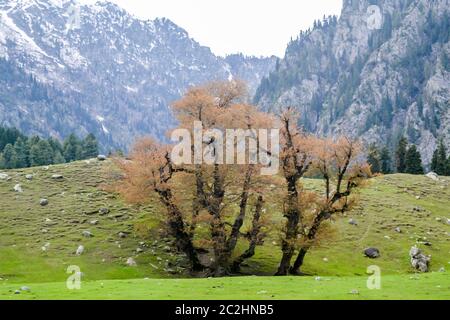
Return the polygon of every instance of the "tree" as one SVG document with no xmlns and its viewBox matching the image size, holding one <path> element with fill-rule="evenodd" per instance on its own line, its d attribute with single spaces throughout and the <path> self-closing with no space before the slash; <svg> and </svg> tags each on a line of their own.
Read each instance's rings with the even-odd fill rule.
<svg viewBox="0 0 450 320">
<path fill-rule="evenodd" d="M 282 257 L 276 275 L 283 276 L 289 274 L 300 274 L 300 269 L 309 250 L 316 243 L 324 229 L 322 224 L 336 214 L 345 212 L 351 208 L 351 193 L 360 185 L 362 180 L 370 175 L 370 170 L 367 164 L 358 162 L 361 152 L 360 145 L 346 138 L 340 138 L 334 141 L 329 139 L 318 139 L 305 134 L 297 127 L 298 117 L 291 108 L 287 108 L 281 115 L 281 149 L 280 160 L 285 181 L 286 191 L 286 197 L 283 202 L 283 211 L 286 222 L 282 237 Z M 323 193 L 306 192 L 299 181 L 310 169 L 315 169 L 324 181 L 324 189 Z M 296 260 L 291 267 L 291 261 L 297 249 L 299 250 Z"/>
<path fill-rule="evenodd" d="M 441 139 L 438 145 L 438 146 L 433 155 L 431 167 L 431 170 L 439 175 L 446 175 L 448 174 L 447 153 L 446 148 L 442 140 Z"/>
<path fill-rule="evenodd" d="M 30 165 L 34 167 L 35 166 L 39 166 L 48 165 L 53 163 L 53 156 L 54 158 L 53 150 L 47 140 L 40 140 L 38 143 L 33 145 L 30 150 Z"/>
<path fill-rule="evenodd" d="M 424 172 L 420 153 L 417 150 L 416 146 L 412 145 L 408 150 L 406 155 L 405 164 L 406 168 L 405 173 L 412 174 L 423 174 Z"/>
<path fill-rule="evenodd" d="M 380 157 L 381 163 L 381 172 L 384 174 L 388 174 L 392 173 L 392 161 L 389 149 L 388 147 L 383 147 Z"/>
<path fill-rule="evenodd" d="M 29 166 L 29 162 L 30 150 L 27 141 L 20 137 L 19 137 L 14 145 L 14 149 L 16 153 L 17 157 L 17 162 L 16 167 L 19 168 L 24 168 Z"/>
<path fill-rule="evenodd" d="M 406 171 L 406 162 L 405 164 L 406 159 L 406 155 L 408 143 L 405 137 L 402 137 L 399 141 L 396 152 L 396 168 L 398 173 L 405 173 Z"/>
<path fill-rule="evenodd" d="M 378 148 L 375 144 L 371 144 L 369 147 L 367 159 L 368 164 L 371 166 L 371 169 L 373 173 L 382 173 L 381 156 Z"/>
<path fill-rule="evenodd" d="M 78 138 L 74 134 L 70 134 L 64 142 L 63 153 L 64 159 L 65 157 L 66 162 L 70 162 L 74 161 L 79 160 L 82 158 L 82 150 L 81 143 Z"/>
<path fill-rule="evenodd" d="M 205 271 L 207 275 L 218 276 L 238 272 L 242 263 L 254 255 L 256 247 L 262 244 L 265 232 L 264 203 L 264 191 L 270 184 L 262 177 L 255 174 L 260 166 L 256 164 L 234 165 L 225 165 L 220 160 L 221 155 L 219 139 L 211 130 L 223 133 L 225 128 L 248 129 L 250 133 L 259 128 L 272 128 L 271 117 L 252 106 L 241 104 L 245 94 L 242 84 L 236 81 L 229 82 L 216 82 L 203 86 L 190 89 L 181 99 L 173 104 L 173 111 L 182 129 L 187 130 L 187 140 L 200 132 L 204 138 L 199 141 L 208 156 L 210 163 L 174 163 L 172 146 L 159 144 L 150 139 L 141 140 L 134 147 L 130 154 L 131 162 L 117 158 L 116 162 L 123 172 L 124 179 L 119 183 L 118 189 L 129 201 L 146 202 L 155 194 L 166 210 L 166 214 L 162 217 L 167 227 L 168 234 L 174 238 L 175 249 L 185 254 L 193 271 Z M 189 141 L 183 155 L 191 158 L 198 145 L 195 141 Z M 241 254 L 237 252 L 239 242 L 248 242 L 248 249 Z M 225 137 L 223 144 L 236 145 L 235 137 Z M 203 127 L 194 131 L 194 121 L 201 121 Z M 200 251 L 207 255 L 207 259 L 199 260 Z M 244 233 L 246 220 L 251 227 Z M 249 139 L 259 141 L 257 137 L 250 135 Z M 239 203 L 238 209 L 233 205 Z"/>
<path fill-rule="evenodd" d="M 65 158 L 64 158 L 59 150 L 58 149 L 55 153 L 54 151 L 53 164 L 61 164 L 65 163 Z"/>
<path fill-rule="evenodd" d="M 2 167 L 6 169 L 11 169 L 16 168 L 17 164 L 18 161 L 16 152 L 12 144 L 8 143 L 5 147 L 2 154 Z"/>
<path fill-rule="evenodd" d="M 95 136 L 91 133 L 85 137 L 85 138 L 82 143 L 82 150 L 83 148 L 82 155 L 83 159 L 87 159 L 96 157 L 99 153 L 98 143 Z"/>
</svg>

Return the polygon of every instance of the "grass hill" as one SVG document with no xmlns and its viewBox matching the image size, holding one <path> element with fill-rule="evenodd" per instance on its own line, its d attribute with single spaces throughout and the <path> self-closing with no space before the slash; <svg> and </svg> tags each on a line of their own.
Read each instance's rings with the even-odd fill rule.
<svg viewBox="0 0 450 320">
<path fill-rule="evenodd" d="M 353 298 L 429 298 L 450 299 L 450 278 L 444 269 L 450 269 L 450 177 L 434 181 L 424 176 L 392 175 L 374 178 L 361 193 L 359 206 L 350 213 L 333 221 L 335 236 L 314 249 L 308 256 L 304 270 L 313 277 L 289 278 L 266 277 L 275 273 L 280 254 L 278 235 L 272 233 L 243 271 L 254 273 L 256 269 L 261 277 L 241 277 L 221 279 L 188 279 L 182 267 L 182 259 L 172 252 L 160 236 L 163 228 L 158 218 L 162 210 L 157 202 L 145 206 L 127 205 L 115 194 L 106 191 L 103 187 L 111 181 L 111 163 L 90 160 L 75 163 L 2 172 L 4 179 L 0 179 L 0 299 L 56 299 L 60 298 L 83 299 L 131 298 L 135 299 L 232 298 L 254 299 Z M 431 273 L 416 275 L 410 265 L 408 252 L 415 243 L 431 258 Z M 70 291 L 66 289 L 67 269 L 71 265 L 78 265 L 83 273 L 82 291 Z M 382 272 L 382 290 L 369 291 L 366 287 L 366 268 L 371 265 L 378 265 Z M 364 257 L 361 251 L 370 246 L 378 247 L 382 256 L 374 261 Z M 306 179 L 304 183 L 307 188 L 318 188 L 320 181 Z M 85 252 L 78 257 L 75 253 L 79 245 L 84 245 Z M 32 290 L 14 294 L 21 286 L 28 286 Z M 132 257 L 138 266 L 127 266 L 126 261 Z M 276 222 L 280 222 L 281 216 L 277 213 L 271 218 Z M 40 206 L 40 199 L 48 199 L 48 205 Z M 186 297 L 186 289 L 195 289 L 193 293 Z M 23 192 L 13 191 L 19 183 Z M 349 219 L 356 221 L 357 225 L 350 224 Z"/>
</svg>

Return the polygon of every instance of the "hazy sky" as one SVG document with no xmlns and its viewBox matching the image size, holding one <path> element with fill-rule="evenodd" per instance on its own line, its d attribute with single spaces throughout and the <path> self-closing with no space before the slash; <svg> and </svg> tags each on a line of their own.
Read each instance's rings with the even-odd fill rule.
<svg viewBox="0 0 450 320">
<path fill-rule="evenodd" d="M 308 1 L 300 0 L 110 0 L 120 5 L 138 17 L 153 19 L 157 17 L 166 17 L 185 29 L 199 43 L 210 47 L 215 54 L 222 55 L 239 52 L 249 55 L 272 55 L 282 56 L 291 37 L 296 37 L 301 30 L 305 30 L 312 26 L 314 19 L 320 19 L 325 15 L 339 14 L 342 6 L 342 0 L 312 0 Z M 97 2 L 94 0 L 81 0 L 81 2 Z"/>
</svg>

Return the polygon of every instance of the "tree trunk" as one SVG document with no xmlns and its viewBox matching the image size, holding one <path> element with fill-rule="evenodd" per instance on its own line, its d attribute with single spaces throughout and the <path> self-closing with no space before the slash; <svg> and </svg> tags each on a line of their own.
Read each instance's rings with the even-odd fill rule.
<svg viewBox="0 0 450 320">
<path fill-rule="evenodd" d="M 298 193 L 296 184 L 296 180 L 293 176 L 288 179 L 288 194 L 286 216 L 287 220 L 286 224 L 285 237 L 282 241 L 282 251 L 283 255 L 276 275 L 279 276 L 284 276 L 288 274 L 292 257 L 295 251 L 295 243 L 297 239 L 298 233 L 298 226 L 300 218 L 300 215 L 298 207 Z"/>
<path fill-rule="evenodd" d="M 294 265 L 289 269 L 290 274 L 295 275 L 300 275 L 301 273 L 300 269 L 303 264 L 304 260 L 305 257 L 309 249 L 309 247 L 302 247 L 300 250 L 295 262 L 294 261 Z"/>
<path fill-rule="evenodd" d="M 250 233 L 250 241 L 249 248 L 240 256 L 234 261 L 231 267 L 231 271 L 234 273 L 239 273 L 241 264 L 246 260 L 254 256 L 256 248 L 258 244 L 260 231 L 261 230 L 260 219 L 263 205 L 264 201 L 263 196 L 260 195 L 258 198 L 253 219 L 252 226 L 252 230 Z"/>
<path fill-rule="evenodd" d="M 175 237 L 177 249 L 180 251 L 185 253 L 191 264 L 191 269 L 194 271 L 201 271 L 204 269 L 203 265 L 199 261 L 197 253 L 193 244 L 191 236 L 185 231 L 185 228 L 182 214 L 178 207 L 173 203 L 172 194 L 170 190 L 160 190 L 158 192 L 162 201 L 165 205 L 168 213 L 168 218 L 169 222 L 168 224 L 171 235 Z"/>
</svg>

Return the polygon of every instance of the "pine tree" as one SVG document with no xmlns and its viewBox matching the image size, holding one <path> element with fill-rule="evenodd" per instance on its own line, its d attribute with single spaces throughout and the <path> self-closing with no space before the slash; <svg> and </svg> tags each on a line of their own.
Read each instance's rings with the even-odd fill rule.
<svg viewBox="0 0 450 320">
<path fill-rule="evenodd" d="M 73 134 L 71 134 L 64 142 L 64 148 L 63 155 L 66 161 L 66 162 L 70 162 L 74 161 L 79 160 L 82 158 L 82 151 L 81 144 L 78 138 Z"/>
<path fill-rule="evenodd" d="M 442 140 L 441 139 L 438 146 L 433 155 L 431 170 L 436 173 L 439 175 L 447 175 L 448 173 L 447 153 L 446 148 Z"/>
<path fill-rule="evenodd" d="M 406 173 L 411 174 L 423 174 L 424 172 L 421 156 L 417 149 L 415 145 L 412 145 L 408 150 L 406 154 L 405 164 L 406 168 Z"/>
<path fill-rule="evenodd" d="M 11 169 L 16 168 L 17 164 L 17 157 L 16 153 L 12 144 L 8 143 L 5 147 L 2 154 L 2 167 L 6 169 Z"/>
<path fill-rule="evenodd" d="M 368 151 L 367 161 L 368 163 L 371 167 L 372 173 L 380 173 L 381 171 L 381 164 L 380 153 L 376 145 L 375 144 L 371 144 Z"/>
<path fill-rule="evenodd" d="M 17 157 L 17 163 L 16 167 L 19 168 L 24 168 L 29 166 L 29 157 L 30 149 L 27 141 L 20 137 L 19 137 L 14 145 L 14 149 L 16 153 Z"/>
<path fill-rule="evenodd" d="M 55 154 L 59 151 L 62 155 L 63 151 L 63 147 L 58 139 L 56 139 L 52 137 L 51 137 L 47 140 L 50 145 L 54 151 Z"/>
<path fill-rule="evenodd" d="M 392 173 L 392 160 L 390 154 L 389 148 L 388 147 L 384 147 L 381 152 L 380 158 L 381 162 L 381 172 L 384 174 L 388 174 Z"/>
<path fill-rule="evenodd" d="M 38 143 L 33 145 L 30 150 L 30 165 L 33 166 L 39 166 L 48 165 L 53 163 L 53 156 L 54 158 L 53 150 L 50 145 L 46 140 L 40 140 Z"/>
<path fill-rule="evenodd" d="M 408 143 L 405 137 L 402 137 L 399 142 L 398 145 L 396 152 L 396 168 L 398 173 L 405 173 L 406 171 L 406 162 L 405 164 L 406 159 L 407 147 Z"/>
<path fill-rule="evenodd" d="M 92 134 L 88 134 L 84 140 L 83 139 L 82 148 L 83 150 L 82 155 L 83 159 L 87 159 L 96 157 L 99 153 L 98 143 L 95 136 Z"/>
<path fill-rule="evenodd" d="M 65 163 L 65 160 L 60 151 L 57 150 L 55 153 L 54 151 L 53 164 L 60 164 Z"/>
</svg>

